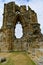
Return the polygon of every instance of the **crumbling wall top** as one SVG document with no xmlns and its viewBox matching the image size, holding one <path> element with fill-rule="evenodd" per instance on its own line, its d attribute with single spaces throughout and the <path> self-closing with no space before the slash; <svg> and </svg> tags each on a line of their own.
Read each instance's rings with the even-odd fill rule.
<svg viewBox="0 0 43 65">
<path fill-rule="evenodd" d="M 9 8 L 10 10 L 14 8 L 16 13 L 17 10 L 21 12 L 33 11 L 33 13 L 35 13 L 34 10 L 31 9 L 29 5 L 28 8 L 28 9 L 27 11 L 26 5 L 22 5 L 18 6 L 19 5 L 15 4 L 15 2 L 10 2 L 6 4 L 5 2 L 4 7 L 6 7 L 6 9 Z"/>
</svg>

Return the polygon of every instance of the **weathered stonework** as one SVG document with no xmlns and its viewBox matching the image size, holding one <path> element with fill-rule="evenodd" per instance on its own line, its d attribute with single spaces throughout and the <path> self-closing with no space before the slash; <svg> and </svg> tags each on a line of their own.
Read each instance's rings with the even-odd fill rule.
<svg viewBox="0 0 43 65">
<path fill-rule="evenodd" d="M 11 3 L 4 4 L 4 8 L 3 19 L 3 25 L 1 30 L 0 31 L 0 51 L 11 51 L 9 50 L 14 51 L 22 51 L 27 50 L 25 51 L 29 50 L 29 47 L 32 47 L 32 43 L 33 43 L 33 47 L 35 47 L 36 46 L 37 48 L 37 44 L 36 43 L 34 44 L 33 42 L 38 42 L 42 37 L 41 31 L 40 28 L 40 24 L 39 24 L 37 19 L 37 15 L 28 5 L 28 10 L 26 10 L 26 6 L 24 5 L 19 7 L 19 6 L 14 3 L 16 2 L 9 2 Z M 16 39 L 15 34 L 14 36 L 15 30 L 15 25 L 16 25 L 19 20 L 22 25 L 23 29 L 23 37 L 19 39 Z"/>
</svg>

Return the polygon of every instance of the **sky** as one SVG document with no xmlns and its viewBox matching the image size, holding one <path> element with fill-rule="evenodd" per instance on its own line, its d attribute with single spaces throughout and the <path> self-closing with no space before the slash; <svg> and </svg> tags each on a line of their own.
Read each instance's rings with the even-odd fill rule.
<svg viewBox="0 0 43 65">
<path fill-rule="evenodd" d="M 2 27 L 3 21 L 3 15 L 4 7 L 4 3 L 9 3 L 7 2 L 15 1 L 15 3 L 19 5 L 23 5 L 30 6 L 32 10 L 33 10 L 37 13 L 37 17 L 38 21 L 40 24 L 41 31 L 43 34 L 43 0 L 0 0 L 0 29 Z"/>
<path fill-rule="evenodd" d="M 21 38 L 23 35 L 23 31 L 22 26 L 18 20 L 18 23 L 16 24 L 15 33 L 16 34 L 14 34 L 16 38 Z"/>
</svg>

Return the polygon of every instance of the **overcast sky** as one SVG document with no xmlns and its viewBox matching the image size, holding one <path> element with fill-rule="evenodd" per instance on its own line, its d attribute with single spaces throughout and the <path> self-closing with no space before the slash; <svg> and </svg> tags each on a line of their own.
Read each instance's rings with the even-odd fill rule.
<svg viewBox="0 0 43 65">
<path fill-rule="evenodd" d="M 29 5 L 37 14 L 38 21 L 40 24 L 41 31 L 43 34 L 43 0 L 0 0 L 0 28 L 2 25 L 3 20 L 3 16 L 2 13 L 3 15 L 4 3 L 12 2 L 10 1 L 15 1 L 16 4 L 20 5 L 24 4 L 23 5 L 25 4 L 27 7 Z"/>
</svg>

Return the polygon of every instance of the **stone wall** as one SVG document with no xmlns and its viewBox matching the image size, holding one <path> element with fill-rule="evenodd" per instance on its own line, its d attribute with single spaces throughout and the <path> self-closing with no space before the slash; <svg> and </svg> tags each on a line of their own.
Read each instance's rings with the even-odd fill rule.
<svg viewBox="0 0 43 65">
<path fill-rule="evenodd" d="M 0 38 L 2 42 L 0 42 L 0 48 L 2 52 L 3 50 L 7 50 L 7 51 L 24 51 L 24 50 L 26 51 L 29 50 L 29 47 L 32 47 L 32 45 L 34 45 L 34 48 L 36 45 L 35 46 L 33 42 L 36 42 L 36 40 L 39 40 L 42 37 L 41 30 L 40 30 L 40 24 L 38 23 L 38 20 L 37 20 L 37 15 L 34 10 L 33 10 L 28 6 L 28 10 L 26 10 L 26 6 L 25 5 L 23 5 L 19 7 L 18 5 L 15 4 L 15 2 L 9 2 L 10 3 L 4 4 L 4 13 L 3 13 L 3 26 L 2 26 L 2 32 L 4 32 L 4 34 L 2 35 L 2 38 L 3 38 L 4 35 L 5 35 L 5 38 L 4 39 L 1 39 L 1 37 Z M 15 27 L 17 22 L 20 21 L 21 24 L 22 24 L 22 27 L 23 27 L 23 37 L 19 39 L 16 39 L 16 37 L 15 37 L 14 33 L 15 34 Z M 33 44 L 31 44 L 32 42 Z M 2 33 L 1 33 L 2 34 Z M 4 48 L 4 49 L 3 49 Z"/>
</svg>

